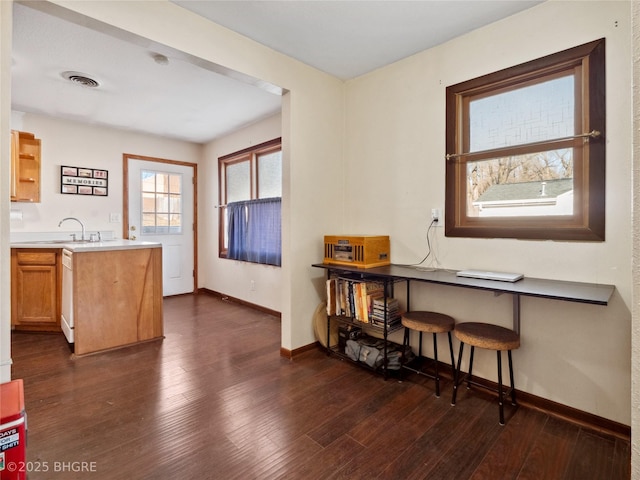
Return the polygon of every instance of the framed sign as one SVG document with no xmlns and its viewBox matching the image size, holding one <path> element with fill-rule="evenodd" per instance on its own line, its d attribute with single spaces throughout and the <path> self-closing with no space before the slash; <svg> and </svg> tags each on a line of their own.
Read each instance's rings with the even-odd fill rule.
<svg viewBox="0 0 640 480">
<path fill-rule="evenodd" d="M 108 196 L 108 171 L 106 170 L 67 166 L 61 166 L 61 193 L 64 194 L 90 195 L 95 196 Z"/>
</svg>

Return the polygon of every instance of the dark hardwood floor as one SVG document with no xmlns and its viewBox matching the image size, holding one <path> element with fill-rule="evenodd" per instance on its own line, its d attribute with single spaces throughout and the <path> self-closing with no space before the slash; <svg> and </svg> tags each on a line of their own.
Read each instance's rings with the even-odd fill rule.
<svg viewBox="0 0 640 480">
<path fill-rule="evenodd" d="M 559 420 L 534 409 L 506 407 L 507 425 L 498 426 L 496 400 L 482 391 L 461 389 L 456 407 L 450 406 L 450 382 L 442 383 L 442 396 L 436 399 L 432 380 L 412 375 L 402 382 L 384 379 L 314 348 L 290 361 L 280 356 L 280 324 L 276 317 L 205 294 L 165 298 L 165 340 L 72 360 L 63 335 L 13 333 L 13 378 L 24 378 L 28 428 L 29 480 L 49 479 L 340 479 L 628 479 L 630 475 L 630 442 Z"/>
</svg>

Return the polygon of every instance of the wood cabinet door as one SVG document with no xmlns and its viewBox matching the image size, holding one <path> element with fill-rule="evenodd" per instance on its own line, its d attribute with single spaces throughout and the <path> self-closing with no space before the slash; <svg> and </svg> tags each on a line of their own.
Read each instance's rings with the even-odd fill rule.
<svg viewBox="0 0 640 480">
<path fill-rule="evenodd" d="M 57 322 L 56 314 L 57 282 L 56 283 L 57 274 L 56 267 L 49 265 L 43 265 L 41 266 L 18 266 L 16 281 L 17 300 L 17 316 L 20 324 L 51 324 L 55 325 Z"/>
<path fill-rule="evenodd" d="M 54 331 L 60 331 L 60 315 L 59 300 L 60 280 L 59 275 L 58 256 L 56 252 L 47 252 L 21 251 L 12 252 L 12 323 L 15 328 L 21 330 Z"/>
</svg>

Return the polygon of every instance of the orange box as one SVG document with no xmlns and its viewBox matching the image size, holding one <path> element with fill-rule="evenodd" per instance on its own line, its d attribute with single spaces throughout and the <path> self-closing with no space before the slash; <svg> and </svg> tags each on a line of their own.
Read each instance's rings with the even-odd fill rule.
<svg viewBox="0 0 640 480">
<path fill-rule="evenodd" d="M 366 268 L 388 265 L 390 264 L 390 243 L 389 236 L 355 235 L 347 235 L 341 236 L 329 235 L 324 237 L 324 263 L 328 264 L 345 265 Z"/>
</svg>

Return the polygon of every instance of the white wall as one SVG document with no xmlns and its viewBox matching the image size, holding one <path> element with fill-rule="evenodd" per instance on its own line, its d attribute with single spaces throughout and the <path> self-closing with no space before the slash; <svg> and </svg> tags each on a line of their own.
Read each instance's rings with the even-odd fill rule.
<svg viewBox="0 0 640 480">
<path fill-rule="evenodd" d="M 442 267 L 452 269 L 468 268 L 519 272 L 534 277 L 614 284 L 617 288 L 608 308 L 532 298 L 522 299 L 522 346 L 514 355 L 517 388 L 627 425 L 630 421 L 631 233 L 631 111 L 630 98 L 630 2 L 573 2 L 549 1 L 531 9 L 354 80 L 348 83 L 345 163 L 348 188 L 345 201 L 348 230 L 391 235 L 391 260 L 396 263 L 415 263 L 424 257 L 427 249 L 425 238 L 432 208 L 443 209 L 445 197 L 445 87 L 606 36 L 607 114 L 607 153 L 606 242 L 589 243 L 487 239 L 445 238 L 442 226 L 436 229 L 434 248 Z M 422 286 L 412 291 L 412 308 L 430 308 L 452 314 L 459 321 L 486 321 L 511 326 L 511 298 L 449 287 Z M 496 380 L 495 355 L 480 355 L 474 373 Z"/>
<path fill-rule="evenodd" d="M 10 220 L 12 238 L 24 233 L 41 232 L 79 231 L 78 225 L 72 222 L 58 227 L 59 220 L 72 215 L 84 222 L 87 231 L 114 231 L 114 238 L 122 238 L 122 222 L 110 223 L 110 213 L 123 213 L 123 153 L 133 154 L 194 163 L 199 163 L 203 148 L 198 144 L 85 124 L 38 115 L 12 112 L 12 128 L 33 133 L 41 140 L 41 203 L 12 203 L 11 210 L 22 212 L 22 220 Z M 108 170 L 108 197 L 68 195 L 60 193 L 60 165 L 96 168 Z"/>
<path fill-rule="evenodd" d="M 633 74 L 633 133 L 633 207 L 633 292 L 632 321 L 632 368 L 631 372 L 632 384 L 632 396 L 631 400 L 632 408 L 631 420 L 632 438 L 632 471 L 631 478 L 636 479 L 640 478 L 640 426 L 640 300 L 640 149 L 640 2 L 632 2 L 632 37 L 634 69 Z"/>
<path fill-rule="evenodd" d="M 10 233 L 9 229 L 10 181 L 10 140 L 10 115 L 11 101 L 10 82 L 12 19 L 12 2 L 0 2 L 0 384 L 11 380 L 10 305 L 10 252 L 9 243 Z"/>
<path fill-rule="evenodd" d="M 280 312 L 283 304 L 281 268 L 267 265 L 260 265 L 219 258 L 218 225 L 218 211 L 215 207 L 219 201 L 218 176 L 218 158 L 282 136 L 282 116 L 278 114 L 206 145 L 204 151 L 204 158 L 199 167 L 199 183 L 202 187 L 199 191 L 199 235 L 201 239 L 199 246 L 199 287 L 227 294 L 233 297 Z"/>
</svg>

